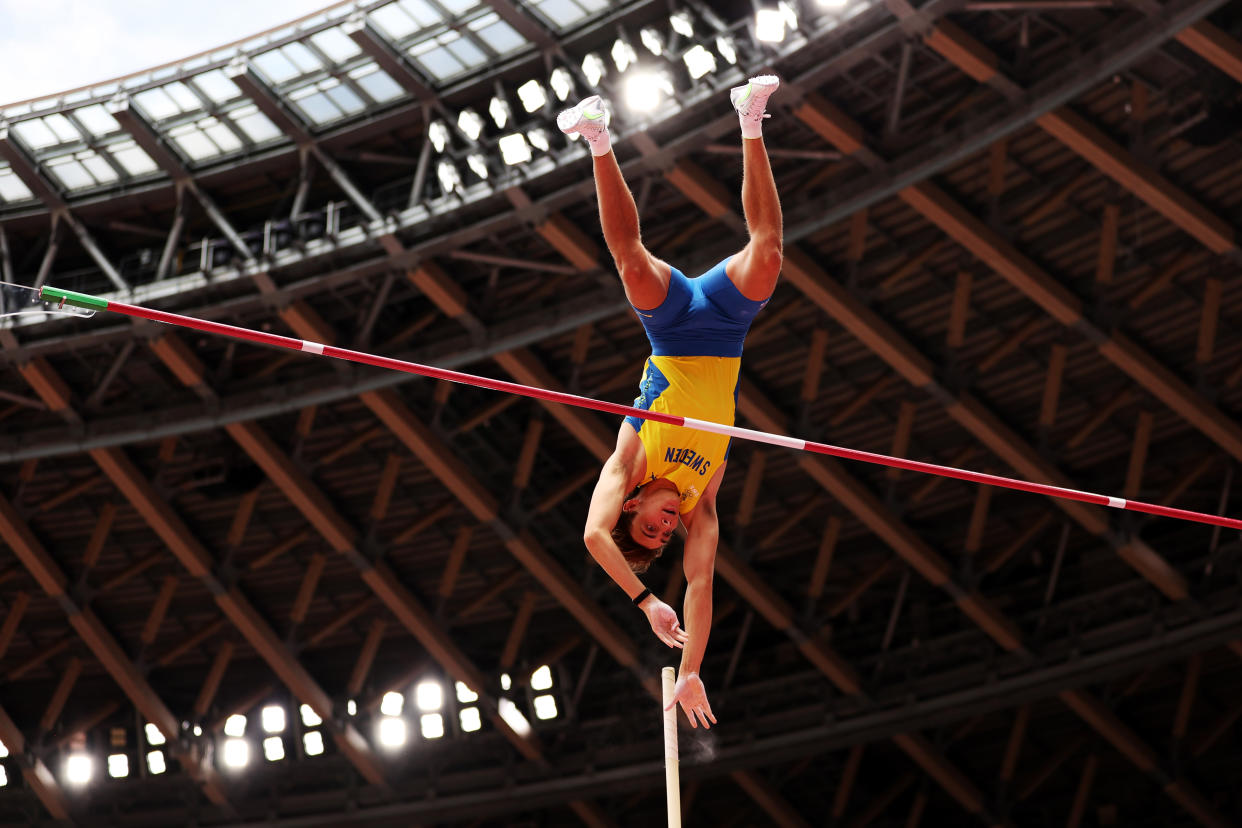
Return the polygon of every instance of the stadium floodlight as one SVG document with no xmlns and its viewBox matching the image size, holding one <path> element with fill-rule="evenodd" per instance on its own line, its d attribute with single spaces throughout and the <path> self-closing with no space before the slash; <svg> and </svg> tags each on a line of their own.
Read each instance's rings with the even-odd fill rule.
<svg viewBox="0 0 1242 828">
<path fill-rule="evenodd" d="M 263 730 L 270 734 L 279 733 L 284 731 L 286 726 L 286 714 L 283 707 L 276 705 L 270 705 L 263 708 L 261 712 L 261 719 Z"/>
<path fill-rule="evenodd" d="M 300 704 L 300 714 L 303 725 L 307 727 L 315 727 L 322 724 L 322 719 L 308 704 Z"/>
<path fill-rule="evenodd" d="M 660 104 L 665 94 L 672 93 L 671 82 L 663 72 L 648 70 L 632 72 L 626 79 L 624 93 L 626 105 L 632 112 L 643 113 L 654 111 Z"/>
<path fill-rule="evenodd" d="M 531 688 L 536 691 L 542 691 L 550 689 L 553 683 L 552 674 L 549 665 L 541 665 L 532 673 L 530 681 Z"/>
<path fill-rule="evenodd" d="M 148 743 L 152 746 L 160 746 L 164 744 L 166 740 L 164 735 L 160 729 L 153 723 L 145 723 L 144 732 Z"/>
<path fill-rule="evenodd" d="M 571 73 L 565 67 L 557 67 L 552 72 L 549 80 L 549 84 L 557 98 L 561 101 L 567 100 L 573 89 L 573 81 Z M 584 59 L 583 69 L 586 70 L 586 62 Z"/>
<path fill-rule="evenodd" d="M 381 745 L 387 748 L 393 749 L 403 746 L 407 739 L 407 726 L 404 719 L 396 717 L 385 717 L 380 719 L 378 730 L 378 739 Z"/>
<path fill-rule="evenodd" d="M 511 700 L 501 697 L 498 702 L 498 710 L 502 719 L 507 723 L 512 730 L 520 736 L 525 737 L 531 732 L 531 727 L 527 719 Z"/>
<path fill-rule="evenodd" d="M 443 153 L 447 145 L 449 138 L 449 132 L 445 123 L 439 119 L 431 123 L 428 129 L 428 137 L 437 153 Z"/>
<path fill-rule="evenodd" d="M 109 776 L 113 778 L 126 778 L 129 774 L 129 759 L 128 754 L 122 753 L 116 753 L 108 755 L 107 766 Z"/>
<path fill-rule="evenodd" d="M 462 184 L 460 173 L 452 162 L 447 160 L 441 160 L 437 166 L 437 176 L 443 190 L 446 195 L 452 193 L 458 189 Z M 355 715 L 356 705 L 352 700 L 348 703 L 354 706 L 354 710 L 350 710 L 350 716 Z"/>
<path fill-rule="evenodd" d="M 818 0 L 818 5 L 822 8 L 833 10 L 842 10 L 849 2 L 849 0 Z"/>
<path fill-rule="evenodd" d="M 556 718 L 558 714 L 555 698 L 551 695 L 541 695 L 535 697 L 533 704 L 536 717 L 541 720 L 548 720 Z"/>
<path fill-rule="evenodd" d="M 486 180 L 489 176 L 489 171 L 485 157 L 480 153 L 473 153 L 467 156 L 467 163 L 470 169 L 480 178 Z"/>
<path fill-rule="evenodd" d="M 738 60 L 735 41 L 731 36 L 721 35 L 716 38 L 716 49 L 725 60 L 731 65 L 736 65 Z"/>
<path fill-rule="evenodd" d="M 9 752 L 7 748 L 1 740 L 0 743 L 0 758 L 5 758 L 9 756 Z"/>
<path fill-rule="evenodd" d="M 323 754 L 324 750 L 324 743 L 321 731 L 316 730 L 307 732 L 303 734 L 303 740 L 304 750 L 307 756 L 317 756 Z"/>
<path fill-rule="evenodd" d="M 541 151 L 547 152 L 550 148 L 550 144 L 549 135 L 547 131 L 541 128 L 537 128 L 531 130 L 526 133 L 526 137 L 530 144 Z"/>
<path fill-rule="evenodd" d="M 637 61 L 637 54 L 629 42 L 622 38 L 618 38 L 614 43 L 610 51 L 613 62 L 619 72 L 624 72 Z"/>
<path fill-rule="evenodd" d="M 458 681 L 455 684 L 455 688 L 457 700 L 462 703 L 467 703 L 476 702 L 479 698 L 477 693 L 472 690 L 462 682 Z"/>
<path fill-rule="evenodd" d="M 279 761 L 285 759 L 285 751 L 283 738 L 279 736 L 270 736 L 264 739 L 263 744 L 265 758 L 271 762 Z"/>
<path fill-rule="evenodd" d="M 513 133 L 499 138 L 498 146 L 504 163 L 511 166 L 529 162 L 532 158 L 531 150 L 524 135 L 520 133 Z"/>
<path fill-rule="evenodd" d="M 164 752 L 160 750 L 154 750 L 148 752 L 146 756 L 146 760 L 149 773 L 153 775 L 158 775 L 164 773 L 167 769 L 167 765 Z"/>
<path fill-rule="evenodd" d="M 250 760 L 250 744 L 243 738 L 230 738 L 225 740 L 222 752 L 222 759 L 225 766 L 232 769 L 240 769 L 246 767 Z"/>
<path fill-rule="evenodd" d="M 421 732 L 424 738 L 429 739 L 437 739 L 443 737 L 445 731 L 443 719 L 442 715 L 438 713 L 429 713 L 421 715 L 420 720 Z"/>
<path fill-rule="evenodd" d="M 716 70 L 717 66 L 715 56 L 701 44 L 697 44 L 686 52 L 683 56 L 686 67 L 691 78 L 696 80 Z"/>
<path fill-rule="evenodd" d="M 4 766 L 0 764 L 0 787 L 4 787 L 8 785 L 8 779 L 6 770 Z"/>
<path fill-rule="evenodd" d="M 585 56 L 582 65 L 582 70 L 589 84 L 593 87 L 598 87 L 599 84 L 606 71 L 605 64 L 602 58 L 596 53 L 590 53 Z"/>
<path fill-rule="evenodd" d="M 65 764 L 65 777 L 67 782 L 76 785 L 84 785 L 89 782 L 93 775 L 93 760 L 87 753 L 71 753 L 67 758 Z"/>
<path fill-rule="evenodd" d="M 693 21 L 690 12 L 684 9 L 671 15 L 669 21 L 671 28 L 676 32 L 686 38 L 691 38 L 694 36 Z"/>
<path fill-rule="evenodd" d="M 524 110 L 528 113 L 533 113 L 543 108 L 547 103 L 548 99 L 547 94 L 543 86 L 539 81 L 532 79 L 518 87 L 517 94 Z"/>
<path fill-rule="evenodd" d="M 756 12 L 755 21 L 755 38 L 761 41 L 775 43 L 783 41 L 785 34 L 785 17 L 779 9 L 773 8 L 761 8 Z"/>
<path fill-rule="evenodd" d="M 786 26 L 789 31 L 794 31 L 798 29 L 798 20 L 796 4 L 790 0 L 780 0 L 777 7 L 782 15 Z"/>
<path fill-rule="evenodd" d="M 224 732 L 228 737 L 239 738 L 244 736 L 247 723 L 247 717 L 242 714 L 232 714 L 226 720 L 224 727 Z"/>
<path fill-rule="evenodd" d="M 655 56 L 660 56 L 663 52 L 664 45 L 663 40 L 659 33 L 652 27 L 645 27 L 640 32 L 640 39 L 643 45 Z"/>
<path fill-rule="evenodd" d="M 475 707 L 468 707 L 459 711 L 459 716 L 462 732 L 474 732 L 481 729 L 481 717 L 479 709 Z"/>
<path fill-rule="evenodd" d="M 418 684 L 415 691 L 416 703 L 419 710 L 425 712 L 432 712 L 441 710 L 444 703 L 444 693 L 442 685 L 438 682 L 433 680 L 425 680 Z"/>
<path fill-rule="evenodd" d="M 511 117 L 511 110 L 508 102 L 503 99 L 499 96 L 494 96 L 489 103 L 489 113 L 498 128 L 503 129 L 508 123 Z"/>
<path fill-rule="evenodd" d="M 481 134 L 483 126 L 483 119 L 473 108 L 466 108 L 459 113 L 457 123 L 459 128 L 466 137 L 473 141 L 477 141 Z"/>
<path fill-rule="evenodd" d="M 502 673 L 500 677 L 500 683 L 502 690 L 506 691 L 510 689 L 512 684 L 511 678 L 508 673 Z"/>
<path fill-rule="evenodd" d="M 192 732 L 195 737 L 201 737 L 203 733 L 202 726 L 195 724 L 192 729 Z"/>
<path fill-rule="evenodd" d="M 347 714 L 352 717 L 357 715 L 357 702 L 353 699 L 348 699 L 346 705 Z M 458 183 L 460 183 L 460 178 L 458 178 Z M 455 167 L 453 172 L 456 172 Z"/>
<path fill-rule="evenodd" d="M 384 694 L 381 701 L 380 710 L 383 715 L 392 717 L 398 716 L 402 713 L 404 702 L 404 697 L 402 693 L 390 691 Z"/>
</svg>

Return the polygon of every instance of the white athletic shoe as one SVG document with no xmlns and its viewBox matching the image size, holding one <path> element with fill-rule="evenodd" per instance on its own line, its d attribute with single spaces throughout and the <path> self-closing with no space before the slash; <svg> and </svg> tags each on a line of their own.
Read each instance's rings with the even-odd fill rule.
<svg viewBox="0 0 1242 828">
<path fill-rule="evenodd" d="M 602 101 L 598 95 L 593 95 L 583 100 L 575 106 L 560 113 L 557 118 L 557 125 L 560 130 L 567 135 L 580 134 L 589 141 L 599 134 L 607 129 L 609 118 Z"/>
<path fill-rule="evenodd" d="M 775 92 L 779 85 L 779 79 L 774 75 L 761 75 L 750 79 L 745 86 L 736 87 L 730 90 L 730 100 L 735 109 L 743 120 L 757 123 L 770 116 L 765 111 L 767 100 Z"/>
</svg>

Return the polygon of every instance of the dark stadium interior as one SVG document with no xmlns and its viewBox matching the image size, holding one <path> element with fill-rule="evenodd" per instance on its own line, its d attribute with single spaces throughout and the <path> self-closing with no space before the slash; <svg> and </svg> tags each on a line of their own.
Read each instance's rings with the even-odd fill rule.
<svg viewBox="0 0 1242 828">
<path fill-rule="evenodd" d="M 0 175 L 20 178 L 28 197 L 0 196 L 2 281 L 48 285 L 616 402 L 632 401 L 649 344 L 624 299 L 600 234 L 587 153 L 555 130 L 556 97 L 525 113 L 514 90 L 563 66 L 584 97 L 583 57 L 604 55 L 616 150 L 640 206 L 647 247 L 688 273 L 703 271 L 742 245 L 741 157 L 727 89 L 763 69 L 783 78 L 764 130 L 785 212 L 786 270 L 747 339 L 738 411 L 744 427 L 1217 514 L 1242 515 L 1242 255 L 1235 228 L 1242 219 L 1242 6 L 1215 1 L 969 0 L 795 2 L 800 27 L 779 44 L 754 39 L 752 3 L 570 3 L 582 16 L 560 25 L 534 0 L 438 3 L 444 20 L 398 40 L 382 27 L 384 0 L 323 15 L 234 53 L 37 107 L 0 108 Z M 674 658 L 584 550 L 581 531 L 594 479 L 616 436 L 617 418 L 103 314 L 0 327 L 0 761 L 0 825 L 662 826 L 662 742 L 652 683 Z M 1216 826 L 1242 823 L 1240 533 L 735 441 L 722 490 L 714 627 L 703 673 L 720 724 L 708 734 L 682 727 L 682 794 L 686 826 Z M 442 80 L 419 67 L 411 42 L 461 30 L 484 12 L 509 22 L 523 44 Z M 390 67 L 398 92 L 320 124 L 294 105 L 305 83 L 334 84 L 369 61 Z M 670 72 L 680 105 L 634 115 L 608 53 L 619 36 Z M 279 133 L 197 157 L 169 136 L 237 110 L 249 97 Z M 257 55 L 346 26 L 356 54 L 280 81 Z M 238 96 L 162 118 L 142 95 L 207 71 L 226 72 Z M 67 154 L 111 153 L 131 141 L 153 162 L 139 175 L 116 161 L 98 185 L 74 186 L 52 172 Z M 550 147 L 523 165 L 504 164 L 488 106 L 502 90 L 519 130 L 545 129 Z M 23 122 L 102 105 L 117 129 L 38 146 Z M 677 54 L 731 36 L 738 62 L 692 80 Z M 422 738 L 411 689 L 428 678 L 444 687 L 442 738 Z M 409 741 L 385 750 L 375 732 L 386 692 L 404 693 Z M 677 540 L 645 581 L 675 607 L 683 585 Z M 238 771 L 221 763 L 226 719 L 247 715 L 250 765 Z M 285 708 L 284 760 L 264 760 L 258 718 L 268 704 Z M 151 773 L 145 724 L 160 718 L 181 735 L 165 745 L 167 772 Z M 537 719 L 530 675 L 548 664 L 557 716 Z M 77 788 L 61 772 L 72 751 L 95 757 L 94 779 Z M 466 107 L 483 115 L 483 133 L 472 141 L 455 122 Z M 494 713 L 504 697 L 526 715 L 528 735 Z M 688 10 L 696 37 L 672 34 L 669 13 Z M 647 26 L 668 38 L 659 59 L 638 41 Z M 107 754 L 128 754 L 128 778 L 108 778 Z M 464 733 L 458 710 L 481 707 L 482 729 Z M 322 732 L 324 754 L 306 755 L 302 733 Z M 452 692 L 463 678 L 482 691 L 472 704 Z M 439 162 L 455 164 L 461 185 L 445 188 Z M 428 139 L 434 122 L 448 125 L 443 151 Z M 332 712 L 305 725 L 298 705 Z"/>
</svg>

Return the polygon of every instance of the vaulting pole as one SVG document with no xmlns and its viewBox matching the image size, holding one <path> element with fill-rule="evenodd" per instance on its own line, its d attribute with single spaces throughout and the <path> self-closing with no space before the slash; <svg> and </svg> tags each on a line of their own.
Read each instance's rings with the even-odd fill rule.
<svg viewBox="0 0 1242 828">
<path fill-rule="evenodd" d="M 661 670 L 663 706 L 663 725 L 668 823 L 668 828 L 681 828 L 681 817 L 679 771 L 679 757 L 677 723 L 677 709 L 673 702 L 676 678 L 676 673 L 674 667 L 666 666 Z"/>
<path fill-rule="evenodd" d="M 38 291 L 41 300 L 97 311 L 106 311 L 249 341 L 483 388 L 625 416 L 629 416 L 830 456 L 1098 505 L 1242 530 L 1242 520 L 972 471 L 820 443 L 735 426 L 666 414 L 449 370 L 303 340 L 116 302 L 85 294 L 44 286 Z"/>
</svg>

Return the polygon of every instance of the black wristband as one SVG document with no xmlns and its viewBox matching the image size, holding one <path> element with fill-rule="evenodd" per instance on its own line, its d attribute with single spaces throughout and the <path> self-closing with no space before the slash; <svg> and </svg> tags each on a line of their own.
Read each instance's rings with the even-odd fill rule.
<svg viewBox="0 0 1242 828">
<path fill-rule="evenodd" d="M 644 588 L 636 597 L 632 599 L 635 606 L 639 606 L 648 596 L 652 594 L 650 588 Z"/>
</svg>

